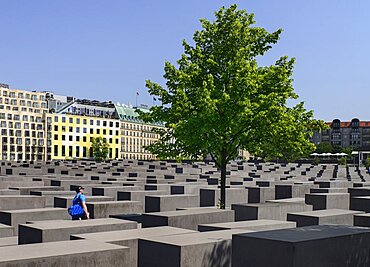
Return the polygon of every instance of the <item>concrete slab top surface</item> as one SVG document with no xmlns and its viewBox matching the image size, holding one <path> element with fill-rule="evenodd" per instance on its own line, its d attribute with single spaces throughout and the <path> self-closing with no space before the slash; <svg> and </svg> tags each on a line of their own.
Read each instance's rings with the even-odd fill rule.
<svg viewBox="0 0 370 267">
<path fill-rule="evenodd" d="M 147 213 L 143 213 L 146 215 L 152 215 L 159 216 L 172 217 L 192 215 L 203 214 L 222 213 L 229 212 L 232 210 L 226 210 L 211 208 L 207 208 L 209 209 L 188 209 L 184 210 L 168 211 L 159 212 Z"/>
<path fill-rule="evenodd" d="M 0 238 L 0 247 L 9 246 L 13 246 L 18 245 L 18 236 L 13 236 L 9 237 L 6 237 Z M 1 256 L 0 258 L 1 260 Z"/>
<path fill-rule="evenodd" d="M 241 227 L 251 227 L 258 226 L 273 225 L 286 224 L 290 224 L 295 227 L 295 222 L 284 221 L 274 220 L 251 220 L 247 221 L 243 221 L 231 222 L 221 223 L 203 224 L 199 224 L 203 226 L 224 227 L 236 228 Z"/>
<path fill-rule="evenodd" d="M 89 202 L 88 197 L 86 203 L 87 204 L 99 205 L 120 204 L 125 204 L 136 203 L 140 203 L 140 204 L 143 202 L 139 201 L 124 200 L 114 201 L 105 201 L 93 202 Z"/>
<path fill-rule="evenodd" d="M 175 195 L 151 195 L 150 197 L 168 198 L 174 198 L 189 197 L 199 197 L 199 195 L 193 194 L 177 194 Z"/>
<path fill-rule="evenodd" d="M 38 229 L 44 230 L 57 229 L 64 228 L 85 227 L 98 226 L 102 225 L 117 224 L 136 224 L 136 222 L 125 220 L 110 218 L 102 218 L 102 219 L 80 220 L 73 221 L 71 220 L 54 220 L 38 222 L 34 222 L 31 224 L 23 224 L 21 225 L 27 226 Z"/>
<path fill-rule="evenodd" d="M 31 190 L 31 192 L 35 192 L 40 193 L 44 195 L 51 195 L 55 194 L 60 195 L 64 194 L 68 195 L 72 194 L 76 194 L 76 192 L 74 191 L 60 190 L 62 191 L 45 191 L 35 190 Z"/>
<path fill-rule="evenodd" d="M 345 210 L 341 209 L 329 209 L 325 210 L 317 210 L 313 211 L 295 212 L 291 212 L 287 214 L 301 215 L 306 216 L 323 217 L 339 215 L 347 215 L 363 213 L 362 211 Z"/>
<path fill-rule="evenodd" d="M 67 209 L 65 208 L 55 208 L 51 207 L 49 208 L 45 208 L 27 209 L 12 210 L 8 210 L 0 211 L 0 212 L 16 214 L 17 213 L 27 213 L 44 212 L 59 211 L 63 211 L 67 212 Z"/>
<path fill-rule="evenodd" d="M 331 192 L 329 193 L 310 193 L 310 195 L 314 195 L 327 196 L 338 196 L 349 195 L 349 193 L 332 192 Z"/>
<path fill-rule="evenodd" d="M 104 251 L 115 250 L 120 250 L 126 247 L 105 243 L 95 241 L 91 240 L 76 240 L 72 241 L 65 241 L 30 244 L 17 246 L 3 247 L 0 248 L 0 262 L 7 262 L 23 260 L 33 258 L 40 258 L 58 256 L 76 254 L 83 253 Z"/>
<path fill-rule="evenodd" d="M 181 234 L 192 233 L 197 233 L 197 231 L 180 228 L 173 227 L 167 226 L 159 227 L 146 228 L 126 230 L 112 231 L 102 232 L 83 234 L 73 235 L 73 236 L 85 239 L 89 239 L 96 240 L 103 242 L 111 242 L 125 240 L 157 236 L 161 236 Z"/>
<path fill-rule="evenodd" d="M 231 204 L 237 206 L 254 207 L 262 207 L 260 208 L 269 207 L 276 207 L 286 205 L 300 205 L 300 206 L 305 203 L 291 202 L 268 202 L 264 203 L 245 203 Z"/>
<path fill-rule="evenodd" d="M 225 230 L 205 232 L 201 232 L 182 234 L 175 235 L 161 236 L 146 238 L 142 238 L 142 239 L 160 243 L 164 243 L 173 245 L 178 246 L 184 246 L 198 244 L 210 243 L 217 242 L 225 240 L 231 240 L 233 234 L 240 234 L 251 233 L 254 231 L 239 229 L 231 229 L 229 230 Z"/>
<path fill-rule="evenodd" d="M 359 227 L 336 225 L 318 225 L 314 226 L 311 226 L 296 228 L 277 230 L 258 232 L 249 233 L 245 234 L 241 234 L 241 236 L 263 239 L 291 242 L 291 243 L 300 242 L 338 237 L 342 236 L 359 234 L 366 233 L 370 236 L 370 228 L 363 227 Z"/>
<path fill-rule="evenodd" d="M 23 198 L 25 199 L 30 198 L 34 198 L 34 199 L 38 198 L 42 198 L 42 196 L 38 196 L 26 195 L 0 195 L 0 199 L 18 199 Z"/>
<path fill-rule="evenodd" d="M 108 196 L 97 196 L 85 195 L 86 197 L 86 201 L 88 201 L 90 199 L 110 199 L 108 198 L 112 199 L 112 197 Z M 58 196 L 58 198 L 66 199 L 70 200 L 69 199 L 73 200 L 75 196 L 69 195 L 65 196 Z"/>
<path fill-rule="evenodd" d="M 267 200 L 268 202 L 273 203 L 303 203 L 305 202 L 305 198 L 285 198 L 285 199 L 269 200 Z"/>
</svg>

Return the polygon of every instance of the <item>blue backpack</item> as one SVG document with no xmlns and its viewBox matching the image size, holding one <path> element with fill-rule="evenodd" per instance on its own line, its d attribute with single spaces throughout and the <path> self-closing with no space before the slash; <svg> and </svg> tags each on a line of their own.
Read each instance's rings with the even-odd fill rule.
<svg viewBox="0 0 370 267">
<path fill-rule="evenodd" d="M 69 215 L 73 216 L 78 215 L 80 215 L 84 213 L 84 211 L 82 207 L 79 203 L 81 202 L 80 196 L 78 196 L 79 200 L 77 203 L 69 207 L 68 206 L 68 211 Z M 76 196 L 73 201 L 74 203 L 76 198 Z"/>
</svg>

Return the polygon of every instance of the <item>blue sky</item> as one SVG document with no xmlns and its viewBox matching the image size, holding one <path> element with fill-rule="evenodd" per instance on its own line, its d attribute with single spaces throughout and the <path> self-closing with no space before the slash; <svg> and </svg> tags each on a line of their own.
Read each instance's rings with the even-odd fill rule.
<svg viewBox="0 0 370 267">
<path fill-rule="evenodd" d="M 134 104 L 136 92 L 140 92 L 139 103 L 151 104 L 152 100 L 145 87 L 145 80 L 150 79 L 163 84 L 163 68 L 165 60 L 175 62 L 182 53 L 181 40 L 190 40 L 195 30 L 200 29 L 199 18 L 213 19 L 213 13 L 221 7 L 236 3 L 239 7 L 255 14 L 257 25 L 272 31 L 280 28 L 284 29 L 280 42 L 261 60 L 261 64 L 270 64 L 283 54 L 297 59 L 294 76 L 296 91 L 309 109 L 314 109 L 316 118 L 327 120 L 335 118 L 346 120 L 356 117 L 362 120 L 369 120 L 370 78 L 370 0 L 351 0 L 257 0 L 243 1 L 199 0 L 109 0 L 105 1 L 91 0 L 0 0 L 0 82 L 8 83 L 14 88 L 33 90 L 50 90 L 60 94 L 72 95 L 81 98 L 104 100 Z"/>
</svg>

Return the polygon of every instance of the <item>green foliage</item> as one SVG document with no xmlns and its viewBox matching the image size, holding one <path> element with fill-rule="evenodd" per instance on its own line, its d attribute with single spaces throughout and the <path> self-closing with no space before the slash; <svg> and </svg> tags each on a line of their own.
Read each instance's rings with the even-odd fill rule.
<svg viewBox="0 0 370 267">
<path fill-rule="evenodd" d="M 327 142 L 322 142 L 317 145 L 316 146 L 316 150 L 315 152 L 320 154 L 325 153 L 333 153 L 333 145 L 332 147 L 331 143 Z"/>
<path fill-rule="evenodd" d="M 152 107 L 149 113 L 140 113 L 142 119 L 147 122 L 162 121 L 166 127 L 157 131 L 161 136 L 158 142 L 145 148 L 161 157 L 175 158 L 178 154 L 195 160 L 210 154 L 221 171 L 221 201 L 225 207 L 225 190 L 226 166 L 228 161 L 237 158 L 239 149 L 244 149 L 254 154 L 277 158 L 294 159 L 313 151 L 316 147 L 308 140 L 312 133 L 325 128 L 324 122 L 313 119 L 313 112 L 305 109 L 302 102 L 292 107 L 287 106 L 287 100 L 299 98 L 294 92 L 292 80 L 294 60 L 285 56 L 278 59 L 272 66 L 258 66 L 257 58 L 264 55 L 279 39 L 282 29 L 271 33 L 264 29 L 255 26 L 254 15 L 238 9 L 236 5 L 224 8 L 215 13 L 216 20 L 212 22 L 201 18 L 202 29 L 193 35 L 194 46 L 183 41 L 184 53 L 178 61 L 178 68 L 166 61 L 165 68 L 166 89 L 151 81 L 145 82 L 150 94 L 161 100 L 161 105 Z"/>
<path fill-rule="evenodd" d="M 320 159 L 316 157 L 315 159 L 314 157 L 314 160 L 312 162 L 313 165 L 319 165 L 320 163 Z"/>
<path fill-rule="evenodd" d="M 348 146 L 350 147 L 342 148 L 342 153 L 346 153 L 348 156 L 352 156 L 351 155 L 353 151 L 353 147 L 352 146 Z"/>
<path fill-rule="evenodd" d="M 346 157 L 342 157 L 338 160 L 338 164 L 343 166 L 347 165 L 347 161 Z"/>
<path fill-rule="evenodd" d="M 368 158 L 364 160 L 363 163 L 367 170 L 368 169 L 370 168 L 370 158 Z"/>
<path fill-rule="evenodd" d="M 93 138 L 92 143 L 93 155 L 95 160 L 98 161 L 105 160 L 107 157 L 109 150 L 109 145 L 106 140 L 105 138 L 99 137 L 95 137 L 97 138 Z"/>
<path fill-rule="evenodd" d="M 350 157 L 353 150 L 353 147 L 349 146 L 351 147 L 342 148 L 341 146 L 335 145 L 330 144 L 332 143 L 327 142 L 323 142 L 317 145 L 316 144 L 316 148 L 315 152 L 320 154 L 325 153 L 346 153 Z"/>
</svg>

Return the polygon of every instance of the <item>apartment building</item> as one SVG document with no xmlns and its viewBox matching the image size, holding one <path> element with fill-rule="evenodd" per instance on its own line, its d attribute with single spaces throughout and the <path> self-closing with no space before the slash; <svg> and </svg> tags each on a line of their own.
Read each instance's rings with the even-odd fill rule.
<svg viewBox="0 0 370 267">
<path fill-rule="evenodd" d="M 50 153 L 48 149 L 50 143 L 47 139 L 47 128 L 48 117 L 47 119 L 48 108 L 46 98 L 46 92 L 27 91 L 14 89 L 10 89 L 8 85 L 4 84 L 0 84 L 0 143 L 1 147 L 0 152 L 0 159 L 5 160 L 47 160 Z"/>
<path fill-rule="evenodd" d="M 92 144 L 93 138 L 101 137 L 105 139 L 109 146 L 108 159 L 119 159 L 120 157 L 121 144 L 120 131 L 120 121 L 116 119 L 105 118 L 101 117 L 83 116 L 71 114 L 52 114 L 51 130 L 52 150 L 51 148 L 52 159 L 56 160 L 61 159 L 93 158 Z"/>
<path fill-rule="evenodd" d="M 155 156 L 150 153 L 145 147 L 155 142 L 159 139 L 159 135 L 152 130 L 155 128 L 165 127 L 160 123 L 151 124 L 145 123 L 139 119 L 139 114 L 135 110 L 137 109 L 135 108 L 124 105 L 115 105 L 116 113 L 121 122 L 121 158 L 126 159 L 131 159 L 148 160 L 155 159 Z M 142 106 L 138 108 L 144 112 L 148 112 L 148 107 Z"/>
<path fill-rule="evenodd" d="M 318 144 L 322 142 L 328 142 L 334 145 L 339 146 L 344 148 L 348 147 L 352 147 L 356 150 L 366 151 L 370 151 L 370 121 L 360 121 L 359 119 L 355 118 L 350 121 L 340 121 L 339 119 L 335 119 L 331 122 L 327 122 L 327 124 L 330 128 L 327 130 L 320 132 L 315 132 L 312 137 L 311 140 L 313 143 Z"/>
<path fill-rule="evenodd" d="M 100 137 L 105 138 L 109 146 L 108 159 L 133 159 L 148 160 L 156 158 L 144 147 L 155 142 L 160 137 L 152 130 L 157 127 L 163 127 L 162 123 L 150 124 L 145 123 L 139 119 L 139 115 L 135 112 L 136 108 L 128 105 L 113 104 L 111 101 L 105 102 L 83 99 L 79 99 L 69 96 L 57 95 L 50 91 L 40 92 L 11 89 L 5 84 L 0 84 L 0 160 L 53 160 L 87 158 L 93 158 L 91 146 L 93 138 Z M 140 106 L 141 111 L 148 111 L 147 106 Z"/>
</svg>

